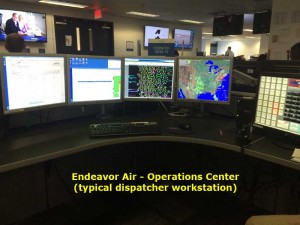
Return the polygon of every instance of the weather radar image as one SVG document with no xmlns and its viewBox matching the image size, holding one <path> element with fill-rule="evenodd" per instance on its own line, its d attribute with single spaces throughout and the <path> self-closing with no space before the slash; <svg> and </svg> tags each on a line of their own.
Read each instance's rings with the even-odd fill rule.
<svg viewBox="0 0 300 225">
<path fill-rule="evenodd" d="M 201 59 L 179 59 L 178 82 L 178 99 L 182 99 L 200 101 L 216 102 L 225 103 L 229 102 L 230 90 L 230 84 L 231 60 L 227 58 L 219 59 L 215 58 L 203 58 Z"/>
</svg>

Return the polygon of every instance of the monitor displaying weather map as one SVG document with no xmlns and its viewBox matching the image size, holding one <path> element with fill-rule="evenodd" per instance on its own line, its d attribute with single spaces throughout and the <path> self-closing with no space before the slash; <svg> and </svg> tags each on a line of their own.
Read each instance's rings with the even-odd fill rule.
<svg viewBox="0 0 300 225">
<path fill-rule="evenodd" d="M 178 58 L 178 80 L 177 84 L 178 90 L 177 96 L 178 100 L 200 101 L 204 102 L 213 103 L 228 104 L 230 100 L 231 80 L 232 63 L 232 59 L 228 57 L 199 57 L 195 58 Z"/>
</svg>

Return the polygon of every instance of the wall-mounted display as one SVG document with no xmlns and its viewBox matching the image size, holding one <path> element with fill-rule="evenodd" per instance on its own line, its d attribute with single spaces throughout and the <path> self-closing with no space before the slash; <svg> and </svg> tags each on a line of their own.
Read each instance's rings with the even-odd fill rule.
<svg viewBox="0 0 300 225">
<path fill-rule="evenodd" d="M 11 33 L 19 33 L 23 37 L 25 41 L 30 42 L 47 42 L 46 16 L 44 13 L 39 13 L 23 11 L 0 9 L 0 40 L 5 40 L 7 35 Z"/>
</svg>

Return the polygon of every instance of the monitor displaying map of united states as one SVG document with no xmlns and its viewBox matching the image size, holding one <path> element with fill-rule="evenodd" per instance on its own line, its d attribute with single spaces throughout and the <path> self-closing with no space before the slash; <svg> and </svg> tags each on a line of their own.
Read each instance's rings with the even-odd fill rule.
<svg viewBox="0 0 300 225">
<path fill-rule="evenodd" d="M 199 58 L 180 58 L 178 62 L 178 100 L 186 100 L 203 101 L 219 103 L 229 103 L 230 93 L 231 74 L 232 64 L 231 59 L 226 57 L 216 57 L 212 58 L 203 57 Z"/>
</svg>

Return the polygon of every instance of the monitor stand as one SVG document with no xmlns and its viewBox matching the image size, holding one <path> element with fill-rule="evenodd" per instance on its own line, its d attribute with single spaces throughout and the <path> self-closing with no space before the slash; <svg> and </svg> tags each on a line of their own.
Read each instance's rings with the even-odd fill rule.
<svg viewBox="0 0 300 225">
<path fill-rule="evenodd" d="M 205 115 L 205 104 L 203 103 L 195 103 L 197 107 L 196 108 L 194 104 L 193 108 L 196 109 L 194 113 L 194 117 L 199 117 L 197 118 L 202 117 L 206 116 Z"/>
<path fill-rule="evenodd" d="M 5 116 L 2 114 L 0 114 L 0 140 L 3 140 L 8 138 L 9 134 L 9 115 L 5 115 Z"/>
<path fill-rule="evenodd" d="M 113 117 L 113 115 L 107 112 L 106 107 L 106 105 L 105 104 L 101 104 L 101 107 L 100 114 L 97 115 L 97 118 L 104 119 L 108 119 Z"/>
<path fill-rule="evenodd" d="M 289 150 L 293 150 L 300 147 L 300 141 L 298 136 L 297 135 L 283 134 L 279 132 L 273 132 L 269 135 L 271 135 L 271 140 L 272 144 L 273 144 L 281 148 Z"/>
</svg>

